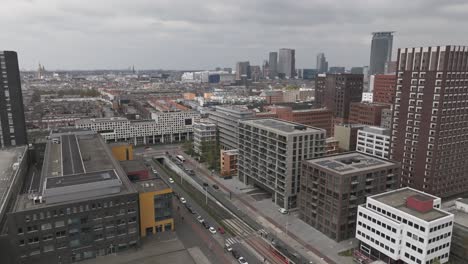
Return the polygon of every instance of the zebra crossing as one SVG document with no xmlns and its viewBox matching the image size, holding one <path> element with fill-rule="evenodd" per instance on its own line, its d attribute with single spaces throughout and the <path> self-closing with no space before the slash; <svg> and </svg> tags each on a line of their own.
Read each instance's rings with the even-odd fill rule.
<svg viewBox="0 0 468 264">
<path fill-rule="evenodd" d="M 239 219 L 235 218 L 230 218 L 232 219 L 226 219 L 222 220 L 223 224 L 232 232 L 234 236 L 226 239 L 226 245 L 229 246 L 234 244 L 239 243 L 244 239 L 254 235 L 259 234 L 263 236 L 265 236 L 269 233 L 265 230 L 261 229 L 257 231 Z"/>
</svg>

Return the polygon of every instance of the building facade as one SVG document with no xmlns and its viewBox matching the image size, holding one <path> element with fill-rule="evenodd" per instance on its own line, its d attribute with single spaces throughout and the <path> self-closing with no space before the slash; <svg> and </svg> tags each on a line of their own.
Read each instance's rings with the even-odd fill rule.
<svg viewBox="0 0 468 264">
<path fill-rule="evenodd" d="M 27 139 L 25 119 L 20 75 L 18 61 L 17 53 L 13 51 L 0 51 L 0 87 L 2 88 L 0 94 L 0 127 L 1 131 L 0 136 L 0 147 L 18 146 L 27 144 Z"/>
<path fill-rule="evenodd" d="M 383 128 L 379 127 L 367 126 L 358 130 L 356 150 L 359 152 L 385 159 L 389 159 L 390 141 L 390 129 Z"/>
<path fill-rule="evenodd" d="M 381 113 L 383 109 L 389 109 L 391 105 L 385 104 L 374 103 L 358 102 L 352 102 L 350 105 L 349 123 L 369 125 L 372 126 L 381 126 Z"/>
<path fill-rule="evenodd" d="M 397 82 L 392 124 L 391 153 L 391 159 L 402 160 L 402 185 L 407 186 L 442 197 L 457 195 L 468 191 L 468 164 L 465 159 L 468 154 L 468 112 L 467 103 L 465 99 L 468 94 L 468 85 L 466 81 L 468 69 L 468 46 L 439 46 L 437 47 L 413 48 L 398 49 L 398 57 Z"/>
<path fill-rule="evenodd" d="M 238 106 L 216 106 L 214 111 L 209 112 L 209 118 L 210 122 L 216 124 L 218 131 L 218 139 L 222 149 L 229 150 L 238 148 L 238 124 L 240 120 L 242 120 L 254 117 L 254 112 L 242 107 Z"/>
<path fill-rule="evenodd" d="M 336 140 L 338 140 L 339 144 L 338 144 L 341 151 L 352 151 L 356 150 L 357 142 L 357 138 L 358 130 L 363 128 L 366 125 L 358 124 L 339 124 L 334 126 L 334 136 Z"/>
<path fill-rule="evenodd" d="M 205 122 L 194 123 L 193 134 L 194 139 L 193 146 L 194 150 L 196 154 L 202 155 L 203 153 L 203 148 L 210 147 L 212 147 L 216 145 L 217 135 L 217 129 L 215 123 Z"/>
<path fill-rule="evenodd" d="M 289 49 L 283 48 L 279 50 L 278 67 L 278 74 L 280 74 L 285 78 L 294 78 L 296 73 L 295 62 L 295 50 L 293 49 Z"/>
<path fill-rule="evenodd" d="M 277 77 L 278 73 L 277 64 L 278 66 L 278 53 L 276 52 L 270 52 L 269 55 L 269 77 L 270 79 L 274 79 Z"/>
<path fill-rule="evenodd" d="M 381 116 L 381 127 L 384 128 L 391 129 L 392 113 L 392 109 L 390 108 L 388 109 L 382 109 Z"/>
<path fill-rule="evenodd" d="M 135 145 L 141 145 L 174 142 L 188 140 L 193 138 L 193 124 L 200 121 L 200 113 L 193 111 L 182 111 L 180 112 L 152 113 L 153 120 L 132 121 L 125 118 L 118 117 L 110 118 L 98 118 L 77 120 L 75 123 L 76 128 L 83 128 L 92 130 L 102 135 L 106 142 L 127 142 Z"/>
<path fill-rule="evenodd" d="M 242 78 L 250 79 L 251 78 L 250 69 L 250 65 L 249 61 L 244 61 L 246 62 L 237 62 L 236 67 L 236 80 L 242 80 Z"/>
<path fill-rule="evenodd" d="M 301 219 L 335 241 L 339 241 L 354 237 L 356 230 L 356 218 L 359 205 L 365 202 L 367 196 L 398 188 L 398 176 L 399 164 L 357 152 L 350 152 L 331 156 L 303 161 L 300 185 L 299 213 Z"/>
<path fill-rule="evenodd" d="M 374 76 L 373 87 L 373 94 L 374 102 L 379 103 L 389 104 L 393 104 L 394 102 L 395 91 L 396 83 L 396 76 L 395 74 L 387 75 L 379 74 Z"/>
<path fill-rule="evenodd" d="M 275 119 L 259 119 L 257 120 L 248 120 L 239 122 L 239 147 L 238 170 L 239 180 L 248 185 L 254 185 L 267 191 L 272 194 L 272 200 L 279 206 L 283 208 L 295 208 L 297 205 L 297 195 L 299 191 L 299 184 L 300 166 L 301 160 L 322 156 L 325 152 L 325 131 L 323 130 Z"/>
<path fill-rule="evenodd" d="M 238 157 L 238 152 L 237 148 L 232 150 L 221 150 L 220 165 L 220 173 L 221 177 L 230 177 L 237 176 L 238 168 L 238 163 L 237 165 Z"/>
<path fill-rule="evenodd" d="M 316 80 L 316 101 L 322 105 L 320 106 L 326 107 L 332 111 L 336 122 L 347 123 L 348 121 L 350 110 L 350 106 L 351 102 L 362 102 L 363 82 L 363 76 L 358 74 L 327 74 L 325 75 L 319 75 Z"/>
<path fill-rule="evenodd" d="M 317 72 L 320 74 L 329 72 L 328 71 L 328 61 L 327 61 L 324 53 L 318 53 L 316 59 L 316 66 Z"/>
<path fill-rule="evenodd" d="M 356 237 L 361 243 L 355 255 L 358 261 L 362 263 L 368 263 L 377 260 L 392 264 L 401 263 L 416 264 L 433 263 L 437 260 L 441 263 L 448 263 L 451 242 L 454 216 L 440 209 L 441 199 L 423 192 L 408 188 L 404 188 L 368 197 L 364 205 L 359 205 L 357 220 Z"/>
<path fill-rule="evenodd" d="M 369 75 L 381 74 L 385 74 L 385 66 L 387 62 L 391 61 L 392 54 L 393 40 L 393 32 L 374 32 L 372 37 L 371 50 L 369 71 Z"/>
</svg>

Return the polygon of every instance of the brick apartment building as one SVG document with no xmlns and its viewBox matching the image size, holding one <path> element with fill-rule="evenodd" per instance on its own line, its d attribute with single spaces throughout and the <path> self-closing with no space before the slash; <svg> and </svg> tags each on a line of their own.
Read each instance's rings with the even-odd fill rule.
<svg viewBox="0 0 468 264">
<path fill-rule="evenodd" d="M 373 103 L 354 102 L 350 104 L 349 123 L 359 124 L 363 124 L 373 126 L 380 126 L 381 122 L 382 110 L 391 108 L 389 104 Z"/>
<path fill-rule="evenodd" d="M 373 97 L 373 102 L 377 103 L 392 104 L 393 104 L 394 100 L 395 91 L 396 83 L 396 75 L 394 74 L 385 75 L 383 74 L 379 74 L 374 76 Z"/>
</svg>

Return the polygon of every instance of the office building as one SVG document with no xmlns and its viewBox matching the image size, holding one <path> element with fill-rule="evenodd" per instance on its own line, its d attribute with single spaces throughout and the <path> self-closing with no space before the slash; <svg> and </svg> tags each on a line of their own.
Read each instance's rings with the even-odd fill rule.
<svg viewBox="0 0 468 264">
<path fill-rule="evenodd" d="M 341 73 L 345 73 L 345 67 L 333 66 L 335 67 L 330 67 L 328 73 L 334 74 Z"/>
<path fill-rule="evenodd" d="M 244 107 L 238 106 L 216 106 L 214 111 L 209 111 L 209 121 L 217 126 L 218 130 L 218 138 L 221 148 L 227 150 L 234 149 L 238 149 L 238 124 L 240 120 L 242 120 L 254 117 L 254 112 Z"/>
<path fill-rule="evenodd" d="M 238 176 L 240 181 L 248 185 L 254 185 L 272 194 L 272 199 L 275 204 L 283 208 L 295 208 L 297 205 L 297 195 L 299 191 L 299 178 L 302 160 L 323 156 L 325 152 L 325 130 L 314 128 L 294 123 L 272 119 L 257 119 L 255 120 L 247 120 L 239 122 L 239 145 L 238 168 Z"/>
<path fill-rule="evenodd" d="M 393 36 L 393 32 L 374 32 L 372 39 L 370 60 L 369 71 L 369 75 L 381 74 L 385 74 L 385 66 L 387 62 L 391 61 L 392 56 Z"/>
<path fill-rule="evenodd" d="M 328 71 L 328 61 L 327 61 L 324 53 L 319 53 L 320 54 L 317 54 L 316 62 L 316 66 L 317 72 L 320 74 L 329 72 Z"/>
<path fill-rule="evenodd" d="M 350 73 L 353 74 L 364 74 L 364 67 L 353 67 L 350 69 Z"/>
<path fill-rule="evenodd" d="M 341 151 L 352 151 L 356 150 L 357 142 L 357 138 L 358 130 L 363 128 L 366 125 L 358 124 L 339 124 L 334 126 L 334 135 L 335 139 L 339 141 L 339 147 Z"/>
<path fill-rule="evenodd" d="M 333 112 L 335 123 L 347 123 L 349 116 L 351 102 L 362 102 L 363 82 L 363 76 L 358 74 L 321 74 L 316 79 L 316 102 L 321 104 L 321 106 L 326 107 Z"/>
<path fill-rule="evenodd" d="M 453 201 L 442 204 L 443 209 L 454 215 L 454 222 L 451 242 L 449 259 L 451 264 L 464 264 L 468 258 L 468 243 L 465 242 L 468 236 L 468 198 L 460 198 Z"/>
<path fill-rule="evenodd" d="M 261 72 L 261 67 L 257 65 L 251 65 L 250 68 L 250 74 L 252 81 L 257 82 L 262 78 L 263 78 L 262 71 Z"/>
<path fill-rule="evenodd" d="M 277 77 L 278 73 L 278 67 L 277 69 L 278 61 L 278 53 L 276 52 L 270 52 L 269 55 L 269 77 L 270 79 L 274 79 Z"/>
<path fill-rule="evenodd" d="M 316 69 L 303 69 L 302 72 L 302 78 L 305 80 L 314 80 L 317 74 L 318 73 Z"/>
<path fill-rule="evenodd" d="M 381 125 L 379 125 L 383 128 L 391 129 L 392 111 L 392 109 L 390 108 L 388 109 L 382 109 L 381 116 Z"/>
<path fill-rule="evenodd" d="M 114 142 L 127 142 L 136 146 L 141 145 L 161 143 L 178 142 L 188 140 L 193 138 L 193 124 L 200 121 L 200 113 L 195 111 L 183 111 L 179 112 L 166 112 L 153 115 L 153 120 L 130 120 L 121 117 L 105 118 L 82 119 L 75 122 L 76 128 L 90 129 L 101 134 L 104 139 L 109 143 Z"/>
<path fill-rule="evenodd" d="M 381 158 L 385 159 L 389 159 L 390 141 L 390 129 L 372 126 L 366 126 L 358 130 L 356 151 Z"/>
<path fill-rule="evenodd" d="M 380 74 L 374 76 L 373 84 L 373 88 L 374 102 L 378 103 L 393 104 L 394 102 L 395 91 L 396 83 L 396 79 L 397 79 L 395 74 L 391 75 L 386 75 Z"/>
<path fill-rule="evenodd" d="M 396 61 L 387 61 L 385 65 L 385 70 L 384 74 L 389 75 L 387 74 L 394 75 L 395 75 L 396 71 Z"/>
<path fill-rule="evenodd" d="M 359 205 L 358 210 L 356 236 L 360 243 L 359 248 L 355 251 L 356 261 L 363 263 L 368 263 L 379 260 L 384 263 L 401 263 L 416 264 L 437 263 L 448 263 L 452 234 L 454 215 L 441 210 L 441 199 L 423 192 L 408 187 L 395 190 L 370 196 L 363 205 Z"/>
<path fill-rule="evenodd" d="M 294 78 L 296 73 L 295 62 L 295 50 L 293 49 L 289 49 L 283 48 L 279 50 L 278 66 L 277 69 L 279 74 L 286 78 L 291 79 L 289 78 Z"/>
<path fill-rule="evenodd" d="M 380 193 L 397 188 L 399 164 L 357 152 L 351 152 L 342 154 L 302 161 L 299 201 L 299 211 L 301 219 L 335 241 L 340 241 L 354 237 L 356 230 L 356 218 L 359 205 L 364 203 L 367 196 Z"/>
<path fill-rule="evenodd" d="M 373 126 L 381 126 L 381 111 L 384 109 L 389 109 L 391 105 L 385 104 L 374 103 L 360 102 L 352 102 L 350 105 L 349 123 L 357 124 L 361 124 Z"/>
<path fill-rule="evenodd" d="M 193 133 L 194 140 L 193 147 L 195 152 L 201 156 L 203 155 L 203 152 L 216 145 L 217 133 L 217 129 L 215 123 L 205 122 L 194 123 Z"/>
<path fill-rule="evenodd" d="M 221 150 L 220 165 L 220 173 L 221 177 L 225 177 L 223 178 L 237 176 L 238 167 L 237 163 L 238 159 L 238 152 L 237 148 L 232 150 Z"/>
<path fill-rule="evenodd" d="M 249 79 L 251 78 L 250 69 L 250 65 L 249 61 L 244 61 L 246 62 L 237 62 L 236 67 L 236 80 Z"/>
<path fill-rule="evenodd" d="M 15 263 L 69 263 L 114 253 L 139 245 L 138 227 L 139 223 L 138 210 L 138 195 L 118 161 L 114 159 L 110 150 L 100 135 L 90 131 L 65 131 L 51 134 L 46 147 L 42 171 L 37 181 L 33 176 L 23 184 L 30 187 L 22 189 L 7 217 L 8 237 L 13 248 L 11 254 L 15 256 Z"/>
<path fill-rule="evenodd" d="M 1 131 L 0 136 L 0 147 L 18 146 L 27 144 L 27 138 L 21 84 L 17 53 L 13 51 L 0 51 L 0 85 L 1 89 L 0 96 L 0 127 Z"/>
<path fill-rule="evenodd" d="M 402 160 L 402 185 L 410 187 L 442 197 L 446 197 L 468 192 L 468 164 L 466 160 L 468 153 L 468 125 L 466 103 L 464 98 L 468 95 L 468 85 L 466 81 L 468 69 L 468 47 L 458 46 L 441 46 L 437 47 L 415 48 L 398 49 L 398 66 L 396 95 L 393 112 L 391 147 L 391 159 Z"/>
</svg>

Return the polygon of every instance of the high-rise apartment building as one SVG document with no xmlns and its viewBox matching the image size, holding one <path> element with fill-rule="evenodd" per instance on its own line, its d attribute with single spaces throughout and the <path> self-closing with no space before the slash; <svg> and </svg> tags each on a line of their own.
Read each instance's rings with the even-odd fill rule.
<svg viewBox="0 0 468 264">
<path fill-rule="evenodd" d="M 468 153 L 468 111 L 466 99 L 468 95 L 468 46 L 438 46 L 435 47 L 407 48 L 398 50 L 398 59 L 397 80 L 392 124 L 391 159 L 402 161 L 401 182 L 403 186 L 407 186 L 442 197 L 452 196 L 468 191 L 468 164 L 466 160 Z"/>
<path fill-rule="evenodd" d="M 242 80 L 243 78 L 248 79 L 252 78 L 251 77 L 250 69 L 250 65 L 249 61 L 246 61 L 242 62 L 237 62 L 236 67 L 236 80 Z"/>
<path fill-rule="evenodd" d="M 452 236 L 454 215 L 445 211 L 441 210 L 441 199 L 421 191 L 409 188 L 403 188 L 368 197 L 364 205 L 359 205 L 357 219 L 356 237 L 360 243 L 359 247 L 355 252 L 355 258 L 360 263 L 400 263 L 415 264 L 444 263 L 448 262 Z"/>
<path fill-rule="evenodd" d="M 299 191 L 301 163 L 302 160 L 323 156 L 325 152 L 325 130 L 306 126 L 300 124 L 283 121 L 275 119 L 253 119 L 239 122 L 239 145 L 238 168 L 238 176 L 240 181 L 246 184 L 257 186 L 272 194 L 272 200 L 279 206 L 283 208 L 295 208 L 297 205 L 297 195 Z"/>
<path fill-rule="evenodd" d="M 278 74 L 281 74 L 283 77 L 288 78 L 294 78 L 296 73 L 295 62 L 295 50 L 293 49 L 289 49 L 283 48 L 279 50 L 278 67 Z"/>
<path fill-rule="evenodd" d="M 356 218 L 358 205 L 364 203 L 367 196 L 395 189 L 398 185 L 398 176 L 399 164 L 357 152 L 346 153 L 302 161 L 299 201 L 300 218 L 332 239 L 339 241 L 354 237 L 356 230 Z"/>
<path fill-rule="evenodd" d="M 351 102 L 361 102 L 363 89 L 363 75 L 359 74 L 320 74 L 316 79 L 316 93 L 315 95 L 317 103 L 333 111 L 336 122 L 347 123 L 349 116 Z"/>
<path fill-rule="evenodd" d="M 316 64 L 316 68 L 318 73 L 327 73 L 328 71 L 328 61 L 327 61 L 324 53 L 319 53 L 318 55 L 317 53 Z"/>
<path fill-rule="evenodd" d="M 254 112 L 246 108 L 239 106 L 216 106 L 214 111 L 209 112 L 209 121 L 217 125 L 218 131 L 218 138 L 221 148 L 227 150 L 234 149 L 238 149 L 238 124 L 240 120 L 248 119 L 254 117 Z"/>
<path fill-rule="evenodd" d="M 371 48 L 370 62 L 369 71 L 369 75 L 381 74 L 385 74 L 385 66 L 388 61 L 391 61 L 392 54 L 393 36 L 393 32 L 375 32 L 371 34 L 373 34 Z"/>
<path fill-rule="evenodd" d="M 374 76 L 373 85 L 373 102 L 378 103 L 393 104 L 394 102 L 395 91 L 396 83 L 396 74 L 386 75 L 380 74 Z"/>
<path fill-rule="evenodd" d="M 269 55 L 269 77 L 270 79 L 274 79 L 277 77 L 278 73 L 278 53 L 276 52 L 270 52 Z"/>
<path fill-rule="evenodd" d="M 0 86 L 1 90 L 0 95 L 0 147 L 14 146 L 27 144 L 27 138 L 25 121 L 23 101 L 21 87 L 21 82 L 19 70 L 17 53 L 13 51 L 0 51 Z"/>
</svg>

